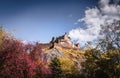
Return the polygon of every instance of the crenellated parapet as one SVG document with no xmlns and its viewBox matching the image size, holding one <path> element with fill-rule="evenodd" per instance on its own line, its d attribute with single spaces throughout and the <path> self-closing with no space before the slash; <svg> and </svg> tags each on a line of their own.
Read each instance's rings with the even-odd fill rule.
<svg viewBox="0 0 120 78">
<path fill-rule="evenodd" d="M 76 49 L 80 49 L 80 47 L 79 43 L 75 44 L 74 44 L 69 36 L 65 33 L 64 35 L 57 37 L 53 37 L 51 41 L 50 40 L 50 44 L 53 45 L 51 47 L 59 46 L 65 48 L 71 48 Z"/>
</svg>

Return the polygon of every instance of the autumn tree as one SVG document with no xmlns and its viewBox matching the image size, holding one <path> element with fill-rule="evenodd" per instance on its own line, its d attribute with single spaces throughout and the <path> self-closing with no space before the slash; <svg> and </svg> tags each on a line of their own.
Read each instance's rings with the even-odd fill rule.
<svg viewBox="0 0 120 78">
<path fill-rule="evenodd" d="M 113 24 L 109 25 L 105 26 L 107 25 L 100 26 L 102 27 L 102 30 L 100 32 L 101 37 L 98 38 L 98 43 L 96 47 L 97 48 L 86 50 L 85 54 L 85 58 L 86 60 L 83 64 L 83 71 L 87 78 L 96 78 L 94 77 L 101 78 L 119 78 L 120 76 L 118 73 L 120 73 L 119 69 L 120 71 L 120 22 L 114 22 Z"/>
<path fill-rule="evenodd" d="M 36 71 L 35 69 L 36 74 L 35 77 L 38 78 L 47 78 L 50 74 L 51 76 L 51 71 L 49 67 L 48 62 L 43 58 L 44 54 L 44 53 L 41 48 L 40 44 L 37 42 L 35 44 L 30 46 L 29 44 L 29 48 L 28 48 L 30 52 L 30 56 L 33 61 L 35 61 L 36 65 Z M 30 49 L 30 47 L 31 47 L 31 48 Z"/>
<path fill-rule="evenodd" d="M 1 42 L 0 47 L 0 77 L 3 78 L 46 78 L 42 76 L 44 75 L 51 74 L 50 70 L 48 66 L 48 62 L 47 64 L 46 60 L 42 59 L 43 55 L 43 51 L 42 51 L 40 46 L 39 43 L 33 44 L 27 43 L 29 44 L 24 44 L 23 42 L 19 40 L 9 36 L 9 35 L 5 33 L 7 32 L 5 30 L 1 29 L 0 32 L 0 38 Z"/>
<path fill-rule="evenodd" d="M 97 63 L 99 67 L 100 67 L 102 71 L 106 72 L 106 73 L 109 77 L 110 78 L 119 78 L 120 76 L 119 72 L 120 74 L 120 50 L 112 50 L 107 53 L 102 54 L 99 61 Z"/>
<path fill-rule="evenodd" d="M 57 58 L 53 58 L 55 59 L 52 59 L 50 66 L 52 73 L 52 78 L 61 78 L 62 76 L 62 72 L 60 60 Z"/>
<path fill-rule="evenodd" d="M 0 27 L 0 47 L 1 45 L 5 39 L 5 38 L 9 37 L 8 36 L 5 30 L 4 31 L 2 27 Z"/>
<path fill-rule="evenodd" d="M 116 22 L 112 23 L 114 24 L 108 25 L 102 25 L 101 28 L 100 35 L 103 37 L 99 37 L 98 40 L 98 45 L 99 43 L 98 48 L 99 48 L 103 51 L 107 52 L 108 51 L 118 49 L 120 50 L 120 21 Z"/>
<path fill-rule="evenodd" d="M 86 59 L 85 62 L 82 63 L 83 69 L 82 69 L 82 73 L 83 73 L 82 75 L 84 75 L 84 78 L 95 78 L 96 76 L 97 78 L 108 78 L 108 75 L 106 74 L 106 72 L 104 72 L 104 70 L 101 70 L 100 66 L 99 65 L 98 62 L 100 62 L 100 59 L 101 59 L 101 54 L 100 54 L 100 51 L 95 49 L 91 49 L 91 50 L 86 50 L 86 52 L 85 53 L 84 56 L 85 56 L 85 58 Z M 100 74 L 100 76 L 98 76 L 98 74 Z M 104 63 L 103 61 L 101 63 Z M 98 71 L 101 71 L 101 72 Z M 102 77 L 99 77 L 102 76 Z M 103 72 L 101 73 L 101 72 Z M 96 75 L 97 75 L 97 76 Z M 97 76 L 98 76 L 98 77 Z"/>
<path fill-rule="evenodd" d="M 74 62 L 70 59 L 66 57 L 62 58 L 60 58 L 61 67 L 63 75 L 64 78 L 70 78 L 74 77 L 75 78 L 76 75 L 77 77 L 77 68 L 75 66 Z"/>
<path fill-rule="evenodd" d="M 1 70 L 0 75 L 0 77 L 4 78 L 8 77 L 6 78 L 10 77 L 8 78 L 22 78 L 20 77 L 25 78 L 30 78 L 34 75 L 34 71 L 36 67 L 36 65 L 30 58 L 28 54 L 26 54 L 23 45 L 24 47 L 23 43 L 18 40 L 11 38 L 7 39 L 3 42 L 3 43 L 0 48 L 0 72 Z"/>
</svg>

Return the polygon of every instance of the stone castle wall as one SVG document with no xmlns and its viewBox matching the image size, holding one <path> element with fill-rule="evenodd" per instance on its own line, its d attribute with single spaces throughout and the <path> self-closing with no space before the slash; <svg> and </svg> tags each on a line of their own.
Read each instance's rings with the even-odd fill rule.
<svg viewBox="0 0 120 78">
<path fill-rule="evenodd" d="M 53 47 L 57 45 L 58 47 L 58 45 L 62 47 L 69 48 L 71 48 L 80 49 L 80 45 L 79 44 L 75 44 L 72 42 L 70 37 L 66 34 L 62 35 L 64 36 L 56 37 L 58 38 L 53 37 L 50 43 L 53 44 Z"/>
<path fill-rule="evenodd" d="M 56 46 L 58 46 L 62 48 L 65 48 L 70 49 L 71 48 L 76 49 L 80 49 L 80 45 L 78 44 L 74 44 L 71 39 L 67 34 L 62 35 L 64 36 L 55 37 L 57 38 L 53 37 L 52 40 L 51 39 L 50 43 L 45 43 L 47 44 L 40 43 L 40 45 L 42 49 L 48 48 L 52 48 Z"/>
</svg>

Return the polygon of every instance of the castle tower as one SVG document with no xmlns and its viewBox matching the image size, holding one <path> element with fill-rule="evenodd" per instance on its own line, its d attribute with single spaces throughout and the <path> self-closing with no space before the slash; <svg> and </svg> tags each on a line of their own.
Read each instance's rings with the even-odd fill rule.
<svg viewBox="0 0 120 78">
<path fill-rule="evenodd" d="M 50 40 L 51 48 L 52 48 L 56 46 L 58 46 L 66 48 L 74 48 L 79 49 L 80 47 L 80 45 L 78 44 L 74 44 L 71 39 L 67 34 L 66 32 L 63 36 L 55 37 L 57 38 L 53 37 L 52 38 L 51 42 Z"/>
</svg>

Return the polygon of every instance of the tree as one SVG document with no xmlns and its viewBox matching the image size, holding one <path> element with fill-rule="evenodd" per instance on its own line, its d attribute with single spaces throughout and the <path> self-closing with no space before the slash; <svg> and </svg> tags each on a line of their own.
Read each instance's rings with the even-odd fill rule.
<svg viewBox="0 0 120 78">
<path fill-rule="evenodd" d="M 100 27 L 102 28 L 100 32 L 100 33 L 102 37 L 103 38 L 98 38 L 98 41 L 99 45 L 98 45 L 101 50 L 106 52 L 112 50 L 119 49 L 120 51 L 120 21 L 116 22 L 112 23 L 114 24 L 108 25 L 104 25 Z"/>
<path fill-rule="evenodd" d="M 58 58 L 54 58 L 51 62 L 50 66 L 52 73 L 52 78 L 61 78 L 62 76 L 62 72 L 60 60 Z"/>
<path fill-rule="evenodd" d="M 86 60 L 84 60 L 86 61 L 82 63 L 83 68 L 82 73 L 84 73 L 84 77 L 85 76 L 88 78 L 94 78 L 95 76 L 96 71 L 99 69 L 98 65 L 95 63 L 99 61 L 100 55 L 98 50 L 92 49 L 90 50 L 86 50 L 84 55 Z"/>
<path fill-rule="evenodd" d="M 44 58 L 43 60 L 44 53 L 41 48 L 40 44 L 37 42 L 36 41 L 35 45 L 27 45 L 29 46 L 28 51 L 29 49 L 30 54 L 29 54 L 32 60 L 35 61 L 36 65 L 36 71 L 35 69 L 36 74 L 35 77 L 38 78 L 47 78 L 50 74 L 51 76 L 51 71 L 49 67 L 48 63 Z"/>
<path fill-rule="evenodd" d="M 39 60 L 35 63 L 37 63 L 36 74 L 35 78 L 50 78 L 51 74 L 52 74 L 51 71 L 50 66 L 49 68 L 48 62 Z"/>
<path fill-rule="evenodd" d="M 76 69 L 73 61 L 66 57 L 62 58 L 60 58 L 61 67 L 63 75 L 62 76 L 66 78 L 70 78 L 74 77 L 75 78 L 75 77 L 77 74 L 77 69 Z"/>
<path fill-rule="evenodd" d="M 118 73 L 120 73 L 120 22 L 115 23 L 117 22 L 113 23 L 112 25 L 102 26 L 102 29 L 100 33 L 102 37 L 103 38 L 98 38 L 98 43 L 96 48 L 92 49 L 86 50 L 84 56 L 85 54 L 85 58 L 86 60 L 87 61 L 83 62 L 83 69 L 84 67 L 83 72 L 87 77 L 88 78 L 96 78 L 94 77 L 101 78 L 119 78 L 120 76 Z"/>
<path fill-rule="evenodd" d="M 5 30 L 2 29 L 2 27 L 0 27 L 0 47 L 1 45 L 5 39 L 5 38 L 9 37 L 8 36 Z"/>
<path fill-rule="evenodd" d="M 10 39 L 5 39 L 3 43 L 0 48 L 0 77 L 5 78 L 30 78 L 34 76 L 34 70 L 36 69 L 36 65 L 35 62 L 30 59 L 29 55 L 25 52 L 24 48 L 24 44 L 18 40 L 17 39 L 9 38 Z"/>
<path fill-rule="evenodd" d="M 38 60 L 42 60 L 43 54 L 43 52 L 39 43 L 37 42 L 36 41 L 35 45 L 31 46 L 32 47 L 32 51 L 31 49 L 30 52 L 31 59 L 37 61 Z"/>
<path fill-rule="evenodd" d="M 98 63 L 98 64 L 102 71 L 103 69 L 105 73 L 106 72 L 109 77 L 110 78 L 119 78 L 120 76 L 119 72 L 120 74 L 120 50 L 112 50 L 107 53 L 102 54 L 101 58 Z"/>
</svg>

